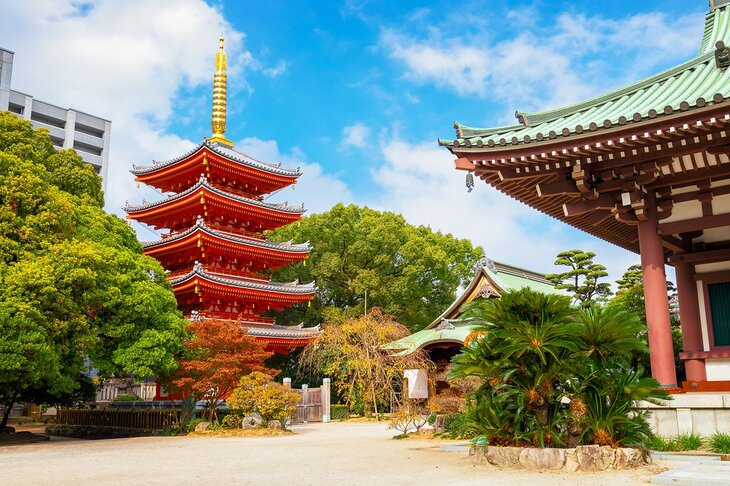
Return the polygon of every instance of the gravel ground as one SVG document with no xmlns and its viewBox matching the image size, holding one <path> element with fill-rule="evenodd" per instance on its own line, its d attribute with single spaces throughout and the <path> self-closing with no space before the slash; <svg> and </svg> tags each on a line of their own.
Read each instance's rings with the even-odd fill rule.
<svg viewBox="0 0 730 486">
<path fill-rule="evenodd" d="M 87 441 L 65 439 L 37 444 L 0 447 L 0 484 L 16 485 L 145 484 L 177 484 L 314 485 L 355 485 L 366 484 L 389 485 L 466 485 L 479 484 L 519 486 L 548 485 L 581 486 L 647 484 L 650 477 L 667 468 L 656 464 L 639 470 L 601 473 L 533 473 L 501 470 L 490 466 L 473 467 L 465 453 L 441 451 L 437 440 L 390 440 L 394 434 L 382 423 L 332 423 L 296 426 L 294 435 L 279 437 L 244 438 L 156 437 Z"/>
</svg>

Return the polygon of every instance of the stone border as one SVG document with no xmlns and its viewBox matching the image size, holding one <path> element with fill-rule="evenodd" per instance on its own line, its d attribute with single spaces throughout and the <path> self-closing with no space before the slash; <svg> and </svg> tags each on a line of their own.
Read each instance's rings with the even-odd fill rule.
<svg viewBox="0 0 730 486">
<path fill-rule="evenodd" d="M 610 469 L 620 470 L 636 468 L 652 462 L 648 451 L 632 448 L 613 448 L 609 446 L 588 445 L 565 449 L 553 448 L 533 448 L 488 446 L 485 456 L 486 461 L 498 467 L 533 470 L 544 470 L 572 472 L 577 471 L 604 471 Z"/>
</svg>

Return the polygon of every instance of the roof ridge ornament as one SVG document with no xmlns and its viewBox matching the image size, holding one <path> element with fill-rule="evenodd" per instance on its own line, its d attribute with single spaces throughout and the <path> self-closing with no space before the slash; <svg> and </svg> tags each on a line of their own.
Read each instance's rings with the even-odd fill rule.
<svg viewBox="0 0 730 486">
<path fill-rule="evenodd" d="M 725 69 L 730 67 L 730 48 L 726 46 L 722 40 L 718 40 L 715 45 L 715 51 L 714 55 L 715 59 L 716 67 L 720 69 Z"/>
<path fill-rule="evenodd" d="M 213 91 L 212 112 L 212 118 L 211 125 L 212 135 L 209 140 L 213 143 L 219 143 L 226 146 L 232 147 L 233 143 L 225 137 L 227 110 L 227 58 L 224 49 L 224 38 L 222 35 L 219 39 L 220 43 L 219 50 L 216 54 L 215 59 L 215 67 Z"/>
</svg>

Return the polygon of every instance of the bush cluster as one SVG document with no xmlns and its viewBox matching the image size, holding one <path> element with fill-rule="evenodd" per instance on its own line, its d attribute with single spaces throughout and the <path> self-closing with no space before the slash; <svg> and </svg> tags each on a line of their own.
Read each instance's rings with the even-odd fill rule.
<svg viewBox="0 0 730 486">
<path fill-rule="evenodd" d="M 669 398 L 654 379 L 644 377 L 642 369 L 632 369 L 631 361 L 634 356 L 649 351 L 639 337 L 644 328 L 636 315 L 618 307 L 591 307 L 579 309 L 572 306 L 568 297 L 524 289 L 503 294 L 500 299 L 478 300 L 468 305 L 462 316 L 483 322 L 479 332 L 453 361 L 450 378 L 478 377 L 482 385 L 468 395 L 466 412 L 445 422 L 448 430 L 455 437 L 485 437 L 490 444 L 547 447 L 571 447 L 581 444 L 609 445 L 614 447 L 643 444 L 654 438 L 644 412 L 634 409 L 634 401 L 645 400 L 660 403 Z"/>
<path fill-rule="evenodd" d="M 691 451 L 706 449 L 712 452 L 726 454 L 730 454 L 730 434 L 724 433 L 716 433 L 708 438 L 704 438 L 698 434 L 682 434 L 676 437 L 668 438 L 657 436 L 652 440 L 648 442 L 647 447 L 653 450 L 674 452 Z"/>
</svg>

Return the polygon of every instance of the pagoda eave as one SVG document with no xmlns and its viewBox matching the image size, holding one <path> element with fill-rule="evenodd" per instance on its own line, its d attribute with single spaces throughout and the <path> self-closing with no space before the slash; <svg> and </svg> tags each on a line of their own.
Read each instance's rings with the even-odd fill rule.
<svg viewBox="0 0 730 486">
<path fill-rule="evenodd" d="M 273 243 L 262 240 L 237 236 L 206 227 L 200 218 L 197 224 L 185 232 L 152 242 L 143 244 L 145 254 L 160 259 L 168 255 L 192 254 L 197 255 L 202 259 L 202 255 L 205 251 L 228 252 L 248 258 L 264 258 L 277 267 L 287 264 L 297 262 L 307 258 L 309 249 L 308 245 L 288 245 L 280 243 Z"/>
<path fill-rule="evenodd" d="M 240 220 L 255 222 L 259 224 L 258 230 L 273 229 L 298 220 L 305 211 L 304 208 L 287 206 L 282 204 L 270 204 L 244 197 L 233 195 L 212 187 L 205 180 L 187 191 L 158 202 L 126 207 L 127 217 L 155 227 L 172 227 L 170 221 L 193 221 L 200 216 L 207 216 L 211 213 L 222 216 L 233 213 L 237 214 Z"/>
<path fill-rule="evenodd" d="M 199 295 L 201 299 L 207 296 L 212 297 L 223 296 L 238 299 L 273 303 L 276 307 L 304 302 L 313 299 L 315 292 L 314 284 L 301 285 L 296 283 L 286 284 L 276 284 L 268 282 L 222 275 L 213 275 L 205 272 L 200 264 L 196 264 L 193 271 L 186 275 L 170 279 L 175 294 L 181 299 L 186 295 L 193 293 Z"/>
<path fill-rule="evenodd" d="M 163 191 L 173 190 L 181 185 L 194 184 L 202 172 L 215 179 L 221 179 L 249 181 L 254 191 L 262 194 L 271 192 L 295 183 L 301 173 L 297 170 L 284 169 L 278 166 L 259 161 L 228 147 L 224 147 L 206 141 L 195 148 L 190 152 L 179 158 L 142 167 L 134 167 L 131 171 L 136 177 L 137 181 L 154 186 Z"/>
</svg>

